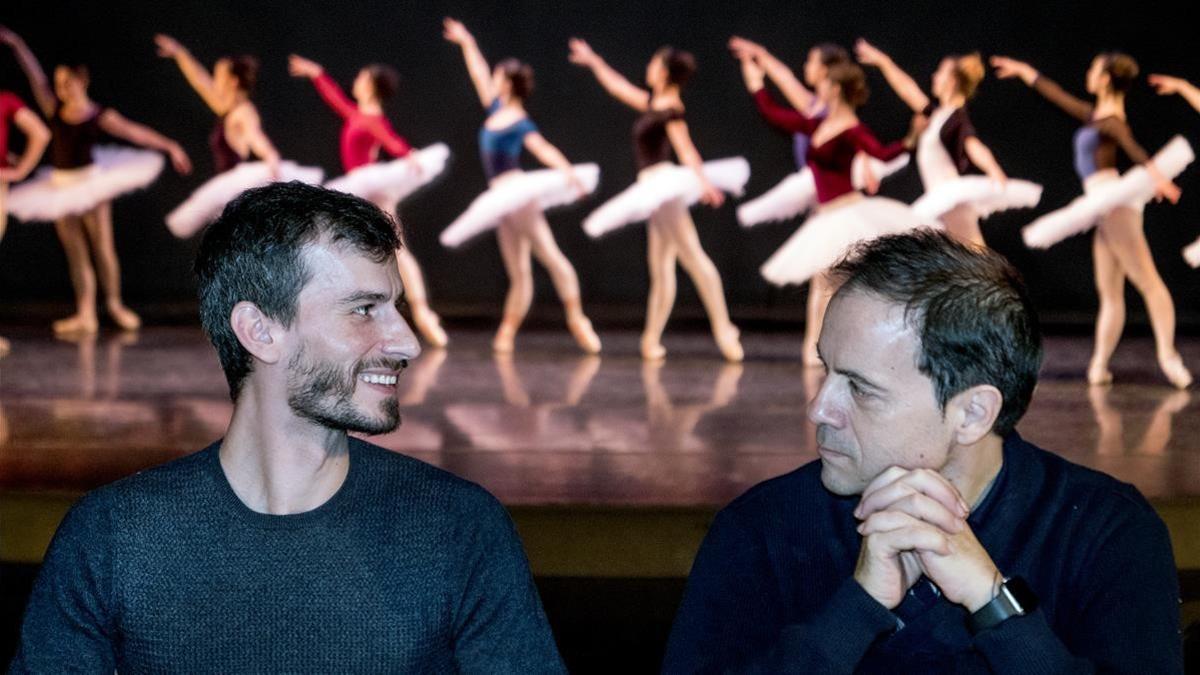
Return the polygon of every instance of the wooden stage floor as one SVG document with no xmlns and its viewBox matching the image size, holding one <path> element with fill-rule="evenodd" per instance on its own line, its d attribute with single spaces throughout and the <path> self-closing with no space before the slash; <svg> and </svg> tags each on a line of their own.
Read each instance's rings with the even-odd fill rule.
<svg viewBox="0 0 1200 675">
<path fill-rule="evenodd" d="M 820 377 L 798 365 L 799 337 L 791 333 L 750 333 L 745 339 L 748 361 L 743 365 L 724 364 L 705 333 L 668 334 L 669 361 L 650 366 L 637 357 L 635 332 L 604 333 L 606 352 L 602 357 L 580 357 L 564 330 L 523 332 L 514 358 L 496 358 L 488 348 L 490 334 L 471 330 L 454 332 L 449 350 L 428 350 L 401 376 L 402 426 L 372 441 L 438 465 L 487 487 L 513 510 L 538 570 L 570 574 L 592 565 L 598 575 L 684 574 L 710 513 L 755 483 L 815 459 L 813 428 L 805 419 L 805 404 Z M 10 329 L 13 351 L 0 365 L 0 560 L 37 561 L 64 508 L 83 491 L 203 447 L 222 433 L 231 410 L 214 352 L 198 328 L 171 327 L 73 342 L 55 340 L 40 329 Z M 1136 485 L 1164 512 L 1176 537 L 1200 543 L 1200 508 L 1200 394 L 1171 390 L 1157 375 L 1150 338 L 1127 338 L 1112 365 L 1118 381 L 1112 388 L 1088 388 L 1081 379 L 1091 342 L 1085 337 L 1051 337 L 1041 385 L 1019 432 L 1032 441 Z M 540 545 L 561 549 L 563 533 L 578 533 L 592 519 L 597 536 L 647 537 L 667 546 L 667 553 L 646 551 L 603 563 L 580 551 L 537 554 Z M 1184 358 L 1200 372 L 1200 338 L 1182 340 Z M 656 518 L 678 524 L 672 536 Z"/>
</svg>

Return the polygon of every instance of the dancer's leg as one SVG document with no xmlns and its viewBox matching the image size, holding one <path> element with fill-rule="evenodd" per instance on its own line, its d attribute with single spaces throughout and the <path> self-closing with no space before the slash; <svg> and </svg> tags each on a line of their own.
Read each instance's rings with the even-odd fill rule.
<svg viewBox="0 0 1200 675">
<path fill-rule="evenodd" d="M 121 294 L 120 266 L 115 247 L 112 225 L 111 202 L 105 202 L 83 215 L 83 221 L 94 256 L 101 288 L 104 294 L 107 310 L 117 325 L 124 330 L 137 330 L 141 324 L 140 317 L 123 304 Z"/>
<path fill-rule="evenodd" d="M 1192 378 L 1175 346 L 1175 329 L 1176 319 L 1174 305 L 1169 292 L 1157 270 L 1143 231 L 1142 211 L 1138 209 L 1122 208 L 1116 210 L 1101 225 L 1105 241 L 1127 276 L 1141 294 L 1148 313 L 1155 339 L 1157 360 L 1163 373 L 1173 385 L 1179 388 L 1185 388 L 1191 384 Z"/>
<path fill-rule="evenodd" d="M 744 354 L 740 343 L 738 330 L 730 320 L 724 294 L 722 282 L 715 266 L 703 249 L 689 212 L 680 202 L 672 202 L 666 220 L 678 254 L 678 259 L 696 287 L 710 321 L 711 330 L 722 353 L 727 360 L 736 362 L 743 360 Z"/>
<path fill-rule="evenodd" d="M 661 208 L 650 216 L 647 230 L 648 240 L 647 255 L 650 287 L 648 297 L 646 321 L 641 341 L 641 351 L 644 359 L 655 360 L 665 358 L 666 351 L 662 344 L 662 336 L 674 302 L 676 293 L 676 251 L 673 239 L 670 235 L 667 219 Z"/>
<path fill-rule="evenodd" d="M 69 273 L 74 291 L 77 311 L 71 316 L 54 322 L 53 329 L 56 333 L 95 333 L 98 329 L 95 303 L 96 293 L 96 276 L 89 254 L 87 238 L 82 220 L 75 215 L 58 219 L 55 223 L 55 228 L 67 260 Z"/>
<path fill-rule="evenodd" d="M 494 351 L 506 353 L 513 350 L 516 333 L 528 312 L 533 299 L 533 284 L 530 252 L 530 241 L 523 233 L 523 219 L 528 217 L 528 209 L 508 216 L 497 230 L 497 237 L 509 282 L 502 321 L 493 342 Z"/>
<path fill-rule="evenodd" d="M 598 353 L 601 348 L 601 343 L 581 307 L 581 298 L 578 278 L 574 268 L 558 246 L 552 232 L 540 209 L 527 224 L 527 235 L 532 247 L 532 253 L 546 269 L 564 306 L 568 327 L 582 350 L 589 353 Z"/>
<path fill-rule="evenodd" d="M 1113 379 L 1108 365 L 1122 334 L 1125 323 L 1126 314 L 1124 293 L 1125 275 L 1108 242 L 1107 243 L 1103 226 L 1097 228 L 1092 242 L 1095 284 L 1099 300 L 1099 308 L 1096 321 L 1093 353 L 1088 367 L 1087 378 L 1089 384 L 1097 385 L 1109 384 Z M 1105 219 L 1111 218 L 1111 213 Z"/>
<path fill-rule="evenodd" d="M 986 245 L 980 228 L 978 212 L 968 204 L 961 204 L 950 211 L 943 214 L 940 219 L 949 235 L 961 242 L 982 247 Z"/>
</svg>

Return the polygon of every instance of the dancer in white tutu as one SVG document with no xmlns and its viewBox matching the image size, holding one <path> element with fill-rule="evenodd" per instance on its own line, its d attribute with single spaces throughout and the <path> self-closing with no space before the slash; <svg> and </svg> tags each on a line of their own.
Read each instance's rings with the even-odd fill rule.
<svg viewBox="0 0 1200 675">
<path fill-rule="evenodd" d="M 0 242 L 5 234 L 7 219 L 7 192 L 9 184 L 19 182 L 28 176 L 36 166 L 50 140 L 51 135 L 49 130 L 36 113 L 30 110 L 16 94 L 8 91 L 0 90 Z M 9 163 L 9 152 L 10 124 L 21 130 L 25 137 L 25 149 L 15 163 Z M 0 336 L 0 358 L 10 352 L 10 343 Z"/>
<path fill-rule="evenodd" d="M 644 74 L 649 91 L 636 86 L 613 69 L 581 39 L 570 40 L 570 61 L 589 69 L 608 93 L 618 100 L 641 113 L 633 127 L 634 150 L 639 170 L 637 182 L 592 213 L 584 223 L 585 230 L 593 237 L 624 225 L 648 218 L 648 257 L 650 284 L 646 321 L 640 349 L 644 359 L 658 360 L 666 357 L 662 336 L 675 300 L 677 260 L 691 278 L 706 309 L 714 338 L 724 358 L 735 363 L 744 359 L 739 330 L 730 320 L 719 272 L 703 249 L 688 209 L 697 200 L 717 208 L 724 202 L 724 191 L 740 195 L 749 176 L 749 166 L 742 157 L 703 163 L 691 139 L 685 119 L 680 90 L 696 70 L 692 54 L 669 47 L 660 48 L 651 59 Z M 671 160 L 673 154 L 680 160 L 678 165 Z"/>
<path fill-rule="evenodd" d="M 288 62 L 292 76 L 309 78 L 321 97 L 344 121 L 340 137 L 340 154 L 345 175 L 326 183 L 328 187 L 364 197 L 392 216 L 402 233 L 397 208 L 403 199 L 438 176 L 444 168 L 449 154 L 446 146 L 439 144 L 417 152 L 396 132 L 383 113 L 383 103 L 395 94 L 399 84 L 399 76 L 393 68 L 382 64 L 371 64 L 361 69 L 354 81 L 351 100 L 318 63 L 293 54 Z M 437 315 L 429 306 L 425 282 L 420 266 L 408 247 L 404 245 L 396 251 L 397 264 L 414 322 L 425 339 L 435 347 L 443 347 L 449 342 Z M 396 159 L 385 163 L 377 162 L 381 149 Z"/>
<path fill-rule="evenodd" d="M 1167 75 L 1158 74 L 1150 76 L 1149 81 L 1153 85 L 1160 95 L 1180 95 L 1198 112 L 1200 112 L 1200 88 L 1184 79 Z M 1200 268 L 1200 237 L 1182 250 L 1185 259 L 1192 268 Z"/>
<path fill-rule="evenodd" d="M 1187 162 L 1175 162 L 1179 153 L 1172 151 L 1165 158 L 1170 166 L 1159 166 L 1135 140 L 1126 119 L 1125 96 L 1137 78 L 1138 66 L 1132 57 L 1121 53 L 1105 53 L 1095 57 L 1086 75 L 1086 90 L 1097 98 L 1094 105 L 1071 95 L 1026 63 L 997 55 L 990 60 L 1000 78 L 1018 78 L 1084 125 L 1074 135 L 1075 168 L 1085 188 L 1085 195 L 1059 213 L 1039 218 L 1073 220 L 1073 229 L 1060 230 L 1061 238 L 1095 227 L 1092 249 L 1095 281 L 1100 306 L 1096 324 L 1094 349 L 1086 375 L 1090 384 L 1109 384 L 1113 378 L 1108 365 L 1125 325 L 1124 289 L 1127 276 L 1143 297 L 1155 338 L 1157 359 L 1162 372 L 1175 387 L 1186 388 L 1193 380 L 1175 346 L 1175 311 L 1173 301 L 1156 268 L 1143 229 L 1143 208 L 1146 201 L 1157 196 L 1177 203 L 1181 190 L 1170 180 Z M 1117 172 L 1118 148 L 1139 165 L 1145 180 L 1145 192 L 1125 195 L 1129 182 Z M 1095 203 L 1106 204 L 1111 193 L 1121 194 L 1124 202 L 1100 212 L 1088 207 Z M 1027 244 L 1036 222 L 1025 230 Z M 1047 246 L 1055 240 L 1038 241 Z M 1127 173 L 1127 177 L 1140 169 L 1136 168 Z M 1187 156 L 1191 148 L 1182 148 Z"/>
<path fill-rule="evenodd" d="M 985 67 L 979 53 L 943 57 L 933 76 L 931 92 L 935 102 L 886 54 L 861 38 L 855 48 L 860 63 L 879 68 L 894 91 L 920 118 L 917 124 L 925 126 L 917 141 L 916 163 L 925 189 L 925 195 L 913 204 L 914 211 L 923 218 L 940 220 L 949 234 L 962 241 L 981 246 L 986 244 L 979 224 L 980 219 L 1000 210 L 1035 207 L 1041 196 L 1042 186 L 1023 180 L 1009 180 L 989 149 L 977 136 L 966 107 L 985 75 Z M 976 169 L 984 175 L 971 175 Z"/>
<path fill-rule="evenodd" d="M 883 146 L 856 116 L 856 109 L 866 101 L 868 93 L 862 68 L 852 62 L 840 62 L 830 67 L 827 77 L 818 84 L 817 94 L 827 112 L 826 116 L 818 119 L 779 105 L 765 87 L 765 72 L 752 52 L 742 52 L 740 57 L 745 85 L 754 96 L 761 114 L 777 127 L 807 134 L 812 138 L 806 160 L 814 178 L 819 206 L 814 214 L 762 265 L 761 272 L 770 283 L 780 286 L 810 282 L 803 350 L 804 365 L 815 367 L 821 363 L 816 347 L 825 310 L 833 289 L 824 271 L 839 259 L 850 246 L 860 241 L 917 227 L 923 223 L 906 204 L 883 197 L 867 197 L 852 184 L 852 165 L 855 157 L 860 151 L 882 161 L 892 160 L 913 148 L 915 133 L 902 140 Z"/>
<path fill-rule="evenodd" d="M 813 90 L 828 74 L 829 67 L 837 63 L 849 61 L 851 56 L 842 46 L 831 43 L 822 43 L 810 49 L 803 66 L 803 82 L 795 76 L 791 69 L 762 46 L 744 38 L 736 36 L 730 39 L 729 46 L 736 58 L 751 57 L 764 69 L 766 76 L 772 80 L 789 104 L 815 119 L 823 118 L 827 112 Z M 811 137 L 801 132 L 785 131 L 791 137 L 797 170 L 763 195 L 740 204 L 737 210 L 739 223 L 748 228 L 765 222 L 788 220 L 801 215 L 817 205 L 816 186 L 806 160 Z M 872 195 L 878 191 L 879 181 L 906 166 L 909 160 L 907 153 L 886 163 L 859 152 L 855 157 L 852 173 L 854 186 Z"/>
<path fill-rule="evenodd" d="M 444 39 L 460 46 L 471 81 L 488 115 L 479 132 L 480 153 L 490 187 L 457 219 L 441 233 L 442 243 L 455 248 L 471 237 L 495 228 L 509 283 L 502 320 L 493 341 L 494 351 L 504 353 L 513 351 L 516 334 L 530 307 L 533 296 L 531 253 L 545 267 L 564 306 L 568 327 L 580 348 L 589 353 L 599 353 L 602 344 L 583 311 L 577 273 L 557 245 L 542 208 L 568 203 L 594 190 L 598 180 L 598 169 L 593 165 L 572 166 L 560 151 L 542 136 L 525 111 L 524 102 L 533 89 L 533 68 L 515 59 L 505 59 L 491 70 L 470 32 L 457 20 L 444 20 Z M 519 160 L 524 148 L 552 169 L 527 173 L 521 170 Z"/>
<path fill-rule="evenodd" d="M 176 237 L 185 238 L 193 235 L 218 216 L 225 205 L 244 190 L 271 182 L 295 180 L 315 184 L 321 183 L 324 173 L 320 168 L 299 166 L 289 161 L 282 161 L 278 152 L 262 129 L 258 112 L 250 98 L 257 80 L 259 64 L 255 57 L 244 55 L 219 58 L 211 73 L 174 38 L 159 33 L 155 38 L 159 56 L 175 61 L 189 84 L 218 117 L 208 140 L 217 175 L 202 185 L 183 203 L 166 216 L 167 227 Z M 254 157 L 261 161 L 250 161 Z"/>
<path fill-rule="evenodd" d="M 148 186 L 160 174 L 163 162 L 158 152 L 121 147 L 96 147 L 102 133 L 168 154 L 176 171 L 183 174 L 191 172 L 190 160 L 178 143 L 145 126 L 128 120 L 113 109 L 98 105 L 88 97 L 89 73 L 85 65 L 58 65 L 52 84 L 30 50 L 19 36 L 0 26 L 0 41 L 11 46 L 44 115 L 49 119 L 52 138 L 50 146 L 51 169 L 9 191 L 8 210 L 23 221 L 53 221 L 67 258 L 76 304 L 76 313 L 52 324 L 57 334 L 90 334 L 99 330 L 96 303 L 98 277 L 110 318 L 123 330 L 137 330 L 141 319 L 123 303 L 120 285 L 120 266 L 114 244 L 111 203 L 116 196 Z"/>
</svg>

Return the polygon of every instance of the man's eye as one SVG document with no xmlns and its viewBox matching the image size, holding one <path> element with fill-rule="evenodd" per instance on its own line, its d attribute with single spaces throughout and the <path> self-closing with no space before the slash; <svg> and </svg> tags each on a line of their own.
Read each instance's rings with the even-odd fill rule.
<svg viewBox="0 0 1200 675">
<path fill-rule="evenodd" d="M 368 316 L 373 305 L 362 305 L 355 308 L 354 311 L 356 313 L 363 316 Z"/>
</svg>

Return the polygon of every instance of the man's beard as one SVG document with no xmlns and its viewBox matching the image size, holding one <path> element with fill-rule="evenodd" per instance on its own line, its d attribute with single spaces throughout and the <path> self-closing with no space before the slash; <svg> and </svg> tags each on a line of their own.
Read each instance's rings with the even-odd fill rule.
<svg viewBox="0 0 1200 675">
<path fill-rule="evenodd" d="M 399 372 L 406 366 L 402 361 L 385 360 L 369 363 L 357 362 L 349 373 L 330 363 L 310 362 L 305 359 L 305 350 L 302 346 L 289 362 L 288 406 L 299 416 L 328 428 L 374 435 L 393 431 L 400 423 L 399 405 L 396 397 L 389 397 L 381 401 L 377 416 L 372 416 L 357 407 L 353 400 L 358 374 L 369 368 L 382 367 Z"/>
</svg>

